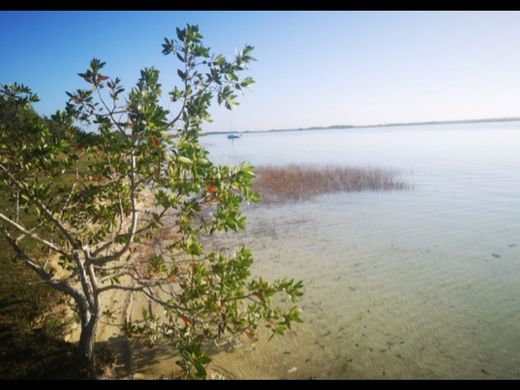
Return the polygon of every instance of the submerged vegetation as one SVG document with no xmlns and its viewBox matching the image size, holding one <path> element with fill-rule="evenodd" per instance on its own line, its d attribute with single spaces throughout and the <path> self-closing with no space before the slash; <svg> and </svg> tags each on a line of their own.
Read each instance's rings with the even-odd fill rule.
<svg viewBox="0 0 520 390">
<path fill-rule="evenodd" d="M 305 200 L 321 194 L 339 192 L 406 190 L 410 188 L 409 184 L 398 179 L 396 170 L 377 168 L 365 168 L 329 165 L 323 166 L 299 165 L 286 165 L 284 166 L 259 166 L 255 168 L 257 176 L 254 186 L 255 191 L 259 193 L 262 203 L 280 203 L 293 200 Z"/>
</svg>

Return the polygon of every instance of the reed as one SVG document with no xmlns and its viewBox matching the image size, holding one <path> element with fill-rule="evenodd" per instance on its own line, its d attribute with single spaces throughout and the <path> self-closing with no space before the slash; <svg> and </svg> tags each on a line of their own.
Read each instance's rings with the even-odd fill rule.
<svg viewBox="0 0 520 390">
<path fill-rule="evenodd" d="M 254 187 L 255 191 L 260 194 L 262 203 L 280 203 L 293 200 L 305 200 L 321 194 L 339 192 L 378 191 L 403 190 L 409 189 L 410 185 L 397 179 L 398 172 L 392 169 L 374 168 L 366 168 L 329 165 L 322 166 L 304 165 L 294 165 L 276 166 L 267 165 L 255 167 L 255 172 L 257 176 Z"/>
</svg>

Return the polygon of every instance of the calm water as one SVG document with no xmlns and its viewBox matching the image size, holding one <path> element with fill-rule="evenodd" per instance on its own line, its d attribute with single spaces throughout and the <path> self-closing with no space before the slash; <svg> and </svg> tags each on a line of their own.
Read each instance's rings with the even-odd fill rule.
<svg viewBox="0 0 520 390">
<path fill-rule="evenodd" d="M 295 333 L 271 341 L 246 344 L 232 353 L 221 353 L 215 360 L 215 368 L 224 367 L 229 376 L 244 378 L 493 378 L 520 378 L 520 122 L 510 122 L 275 133 L 247 134 L 237 140 L 229 140 L 223 135 L 203 137 L 201 142 L 209 148 L 214 160 L 225 163 L 248 161 L 254 164 L 327 163 L 398 168 L 404 180 L 413 183 L 412 191 L 347 193 L 325 195 L 309 201 L 282 205 L 249 207 L 246 212 L 249 218 L 247 230 L 231 237 L 220 237 L 222 247 L 244 242 L 252 247 L 256 261 L 255 272 L 269 278 L 288 276 L 304 279 L 306 291 L 302 304 L 305 325 L 295 327 Z"/>
</svg>

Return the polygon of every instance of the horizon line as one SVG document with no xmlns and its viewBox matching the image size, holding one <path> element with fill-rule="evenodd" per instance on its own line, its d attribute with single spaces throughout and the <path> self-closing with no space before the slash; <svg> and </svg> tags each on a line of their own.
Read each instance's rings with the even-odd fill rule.
<svg viewBox="0 0 520 390">
<path fill-rule="evenodd" d="M 262 130 L 222 131 L 210 131 L 201 133 L 201 135 L 225 134 L 234 133 L 257 133 L 276 132 L 299 131 L 304 131 L 326 129 L 338 129 L 347 128 L 351 129 L 360 128 L 383 127 L 393 127 L 402 126 L 423 125 L 442 124 L 459 123 L 491 122 L 520 121 L 520 116 L 516 117 L 505 117 L 491 118 L 469 119 L 449 120 L 431 121 L 409 122 L 397 122 L 361 125 L 341 125 L 317 126 L 294 128 L 290 128 Z"/>
</svg>

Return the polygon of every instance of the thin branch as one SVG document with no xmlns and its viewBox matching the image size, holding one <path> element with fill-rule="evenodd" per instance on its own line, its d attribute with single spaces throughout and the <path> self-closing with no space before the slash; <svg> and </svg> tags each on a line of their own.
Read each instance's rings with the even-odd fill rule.
<svg viewBox="0 0 520 390">
<path fill-rule="evenodd" d="M 97 292 L 99 294 L 111 290 L 116 290 L 131 291 L 135 292 L 138 291 L 142 291 L 145 287 L 146 286 L 141 286 L 137 287 L 133 286 L 110 285 L 108 286 L 100 287 Z"/>
<path fill-rule="evenodd" d="M 102 284 L 108 280 L 115 278 L 118 278 L 124 276 L 131 276 L 130 273 L 131 272 L 125 271 L 114 274 L 106 276 L 100 279 L 99 278 L 99 283 Z"/>
<path fill-rule="evenodd" d="M 119 226 L 118 231 L 116 235 L 117 236 L 119 235 L 122 229 L 124 222 L 124 217 L 123 219 L 124 213 L 121 197 L 118 193 L 118 201 L 120 217 L 119 220 Z"/>
<path fill-rule="evenodd" d="M 69 204 L 71 200 L 75 189 L 77 185 L 77 176 L 75 181 L 72 186 L 69 194 L 65 202 L 59 215 L 58 219 L 61 219 Z"/>
<path fill-rule="evenodd" d="M 183 100 L 183 105 L 178 114 L 173 120 L 168 123 L 166 127 L 169 128 L 178 121 L 181 115 L 184 111 L 188 97 L 186 95 Z"/>
<path fill-rule="evenodd" d="M 33 233 L 38 228 L 43 224 L 43 221 L 39 221 L 37 225 L 33 226 L 30 230 L 29 228 L 29 232 Z M 24 233 L 20 234 L 15 240 L 15 241 L 17 244 L 24 239 L 24 238 L 28 236 Z M 18 224 L 18 221 L 17 222 Z"/>
<path fill-rule="evenodd" d="M 94 268 L 97 270 L 110 271 L 114 271 L 122 269 L 131 269 L 134 267 L 131 267 L 126 264 L 124 264 L 124 265 L 108 267 L 94 265 Z"/>
<path fill-rule="evenodd" d="M 117 235 L 112 239 L 106 242 L 98 244 L 98 245 L 102 245 L 97 249 L 93 252 L 93 256 L 95 256 L 107 248 L 119 239 L 127 235 L 128 234 L 122 234 L 124 235 L 118 234 L 120 235 Z M 148 230 L 157 222 L 155 221 L 151 221 L 145 226 L 139 229 L 136 229 L 134 236 L 134 237 L 139 235 Z M 160 221 L 167 211 L 166 207 L 163 211 L 159 214 L 158 219 Z"/>
<path fill-rule="evenodd" d="M 187 50 L 185 50 L 185 71 L 184 88 L 185 94 L 183 100 L 183 105 L 176 117 L 171 121 L 168 123 L 166 127 L 169 128 L 179 119 L 183 112 L 184 112 L 189 95 L 187 94 L 188 86 L 188 61 Z"/>
<path fill-rule="evenodd" d="M 134 238 L 137 228 L 138 215 L 136 210 L 137 206 L 137 193 L 135 179 L 136 162 L 133 148 L 130 153 L 131 164 L 130 165 L 130 178 L 131 200 L 132 213 L 131 220 L 131 225 L 128 234 L 128 238 L 124 246 L 118 251 L 113 254 L 98 258 L 89 256 L 87 260 L 89 264 L 100 265 L 110 261 L 115 260 L 122 256 L 129 248 Z"/>
<path fill-rule="evenodd" d="M 36 241 L 61 254 L 65 255 L 69 255 L 71 254 L 64 249 L 51 242 L 44 239 L 35 233 L 31 231 L 26 229 L 22 226 L 9 218 L 2 213 L 0 213 L 0 219 L 6 222 L 18 230 L 22 233 L 30 237 Z M 20 239 L 20 236 L 15 240 L 15 244 L 18 239 Z"/>
<path fill-rule="evenodd" d="M 15 184 L 20 190 L 24 191 L 27 196 L 31 199 L 49 219 L 62 233 L 67 239 L 74 248 L 80 247 L 80 243 L 74 238 L 61 222 L 54 217 L 51 212 L 40 200 L 33 196 L 25 185 L 17 180 L 13 174 L 2 164 L 0 164 L 0 168 Z"/>
<path fill-rule="evenodd" d="M 99 89 L 97 89 L 97 93 L 100 100 L 107 111 L 112 122 L 117 128 L 120 132 L 125 138 L 129 138 L 129 137 L 124 130 L 120 125 L 115 119 L 113 115 L 115 109 L 115 105 L 112 110 L 110 110 L 102 97 L 102 96 Z"/>
<path fill-rule="evenodd" d="M 36 273 L 43 280 L 49 285 L 73 297 L 78 302 L 84 300 L 80 293 L 73 288 L 67 283 L 67 279 L 65 280 L 59 280 L 53 279 L 51 274 L 47 272 L 38 264 L 27 255 L 20 247 L 12 236 L 7 229 L 0 225 L 0 231 L 5 237 L 10 245 L 16 253 L 20 259 Z"/>
<path fill-rule="evenodd" d="M 16 222 L 19 223 L 20 205 L 20 191 L 17 191 L 16 194 Z"/>
<path fill-rule="evenodd" d="M 147 299 L 152 302 L 168 308 L 187 311 L 189 312 L 194 310 L 195 309 L 190 309 L 186 307 L 184 307 L 168 302 L 161 300 L 155 297 L 152 290 L 148 287 L 144 288 L 143 288 L 142 292 Z"/>
</svg>

